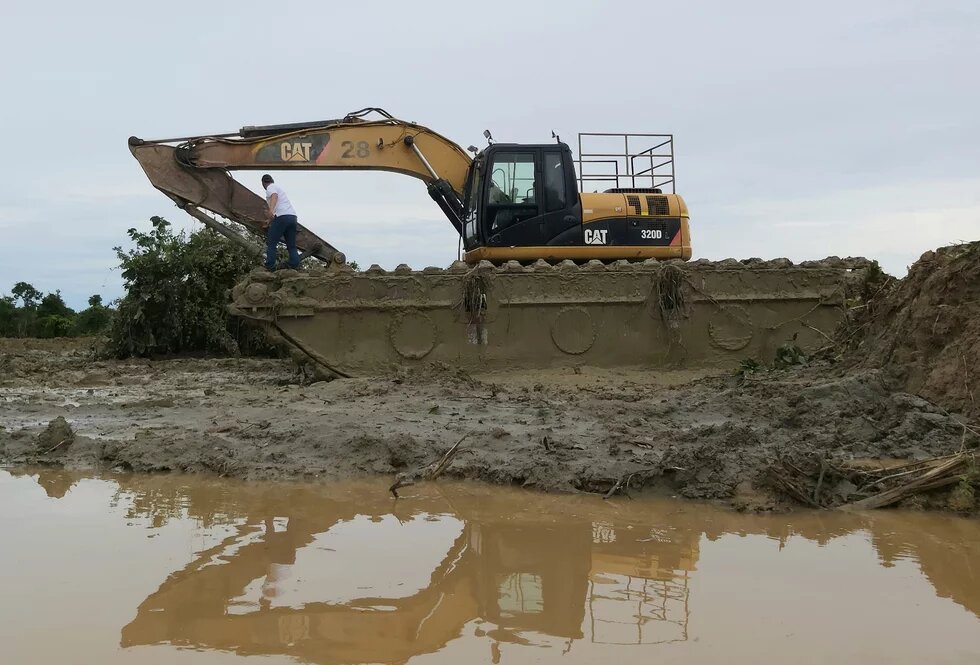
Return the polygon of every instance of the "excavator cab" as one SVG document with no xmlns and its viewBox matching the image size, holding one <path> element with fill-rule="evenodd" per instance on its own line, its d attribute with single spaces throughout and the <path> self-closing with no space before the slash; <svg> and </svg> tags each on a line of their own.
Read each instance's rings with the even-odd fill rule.
<svg viewBox="0 0 980 665">
<path fill-rule="evenodd" d="M 494 144 L 479 152 L 471 165 L 466 184 L 464 230 L 464 247 L 468 252 L 483 247 L 523 247 L 557 245 L 583 245 L 581 202 L 577 189 L 573 157 L 569 146 L 563 143 L 541 145 L 511 144 Z"/>
<path fill-rule="evenodd" d="M 511 260 L 527 263 L 542 259 L 552 263 L 568 259 L 580 263 L 595 259 L 600 261 L 691 258 L 688 210 L 681 196 L 663 192 L 663 184 L 673 185 L 672 152 L 632 151 L 628 142 L 633 135 L 618 135 L 628 141 L 622 155 L 601 150 L 594 154 L 582 151 L 577 163 L 568 144 L 519 144 L 493 143 L 476 155 L 469 167 L 461 207 L 462 235 L 468 264 L 487 259 L 496 264 Z M 612 167 L 611 174 L 582 173 L 576 176 L 576 167 Z M 603 183 L 605 191 L 588 193 L 578 191 L 585 181 Z M 658 135 L 636 135 L 638 139 Z"/>
</svg>

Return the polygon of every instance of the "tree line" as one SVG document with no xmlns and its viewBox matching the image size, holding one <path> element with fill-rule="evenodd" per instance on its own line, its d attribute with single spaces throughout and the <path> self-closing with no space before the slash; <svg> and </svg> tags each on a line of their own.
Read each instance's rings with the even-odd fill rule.
<svg viewBox="0 0 980 665">
<path fill-rule="evenodd" d="M 261 266 L 262 247 L 236 243 L 206 227 L 190 232 L 175 232 L 166 219 L 154 215 L 147 230 L 131 228 L 127 231 L 131 244 L 130 248 L 115 247 L 124 289 L 123 297 L 106 306 L 99 295 L 91 296 L 88 309 L 76 312 L 66 305 L 59 291 L 43 294 L 29 283 L 17 282 L 8 295 L 0 295 L 0 337 L 23 337 L 98 336 L 97 353 L 104 357 L 150 357 L 192 353 L 205 353 L 213 355 L 264 355 L 276 353 L 260 329 L 248 321 L 231 316 L 228 311 L 229 291 L 251 271 Z M 307 269 L 316 269 L 314 260 L 308 260 Z M 280 248 L 281 263 L 286 259 L 285 251 Z M 351 269 L 358 270 L 357 263 L 349 262 Z"/>
<path fill-rule="evenodd" d="M 0 337 L 38 337 L 43 338 L 89 336 L 99 334 L 107 328 L 112 316 L 112 310 L 104 305 L 100 295 L 92 295 L 88 301 L 89 307 L 78 312 L 67 306 L 58 290 L 52 293 L 44 294 L 28 282 L 18 282 L 11 289 L 9 295 L 0 295 Z"/>
<path fill-rule="evenodd" d="M 59 291 L 43 294 L 28 282 L 17 282 L 8 295 L 0 295 L 0 337 L 34 337 L 99 336 L 99 354 L 107 357 L 156 356 L 203 352 L 213 354 L 265 353 L 271 350 L 262 334 L 254 327 L 228 314 L 228 291 L 251 270 L 261 265 L 257 255 L 205 227 L 190 233 L 175 233 L 169 222 L 160 217 L 151 217 L 149 230 L 128 229 L 131 248 L 115 247 L 124 287 L 124 296 L 106 307 L 100 295 L 91 296 L 88 309 L 76 312 L 66 305 Z"/>
</svg>

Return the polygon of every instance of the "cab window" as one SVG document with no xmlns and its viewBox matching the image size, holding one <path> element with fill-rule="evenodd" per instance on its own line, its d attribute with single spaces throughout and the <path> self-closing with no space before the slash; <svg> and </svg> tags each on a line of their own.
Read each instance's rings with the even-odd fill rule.
<svg viewBox="0 0 980 665">
<path fill-rule="evenodd" d="M 535 204 L 534 159 L 534 153 L 498 153 L 493 160 L 491 183 L 488 204 Z"/>
<path fill-rule="evenodd" d="M 469 185 L 466 200 L 466 209 L 464 223 L 464 238 L 468 247 L 475 244 L 478 239 L 477 222 L 482 203 L 483 163 L 478 159 L 474 163 L 469 176 Z"/>
<path fill-rule="evenodd" d="M 566 198 L 565 175 L 563 167 L 562 154 L 550 152 L 544 154 L 544 181 L 546 212 L 552 212 L 562 210 L 566 207 Z"/>
<path fill-rule="evenodd" d="M 532 152 L 501 152 L 494 155 L 489 175 L 490 180 L 486 197 L 487 227 L 490 233 L 496 233 L 514 225 L 539 215 L 536 192 L 536 154 Z"/>
</svg>

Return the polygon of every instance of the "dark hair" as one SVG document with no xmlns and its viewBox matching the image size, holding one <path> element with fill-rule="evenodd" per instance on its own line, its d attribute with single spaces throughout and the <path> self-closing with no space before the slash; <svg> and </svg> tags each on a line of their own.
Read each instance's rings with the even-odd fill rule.
<svg viewBox="0 0 980 665">
<path fill-rule="evenodd" d="M 274 182 L 272 176 L 268 174 L 264 174 L 261 180 L 263 183 L 267 183 L 266 182 L 270 183 Z"/>
</svg>

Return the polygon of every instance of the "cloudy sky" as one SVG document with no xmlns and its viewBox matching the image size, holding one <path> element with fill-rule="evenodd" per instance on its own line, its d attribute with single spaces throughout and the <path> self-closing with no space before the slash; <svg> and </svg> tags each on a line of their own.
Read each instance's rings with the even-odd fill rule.
<svg viewBox="0 0 980 665">
<path fill-rule="evenodd" d="M 6 159 L 0 165 L 0 294 L 22 279 L 47 292 L 58 288 L 77 307 L 93 292 L 116 298 L 122 289 L 113 247 L 127 244 L 126 228 L 145 227 L 153 214 L 191 228 L 194 222 L 151 187 L 127 149 L 126 139 L 235 131 L 241 126 L 332 118 L 366 106 L 380 106 L 400 117 L 427 125 L 461 144 L 481 144 L 485 127 L 500 141 L 547 142 L 553 129 L 569 141 L 580 131 L 674 133 L 678 189 L 690 206 L 696 258 L 788 257 L 796 260 L 853 254 L 879 258 L 886 270 L 899 276 L 927 248 L 980 237 L 980 1 L 853 0 L 840 2 L 626 0 L 474 3 L 460 1 L 279 2 L 58 2 L 6 0 L 2 9 L 4 37 L 0 44 L 0 115 Z M 284 173 L 280 178 L 305 223 L 363 265 L 446 265 L 456 257 L 457 236 L 418 182 L 392 173 Z M 258 174 L 244 171 L 238 178 L 259 192 Z"/>
</svg>

